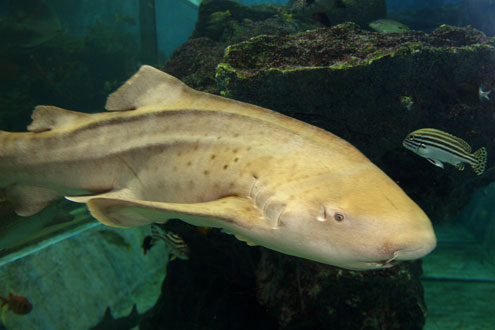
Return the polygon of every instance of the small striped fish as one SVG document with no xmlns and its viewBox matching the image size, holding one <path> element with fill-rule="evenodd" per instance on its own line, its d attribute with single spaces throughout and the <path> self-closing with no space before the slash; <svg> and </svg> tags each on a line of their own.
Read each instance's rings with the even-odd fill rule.
<svg viewBox="0 0 495 330">
<path fill-rule="evenodd" d="M 184 260 L 188 260 L 189 258 L 190 252 L 189 248 L 187 244 L 181 237 L 174 233 L 169 231 L 162 232 L 161 228 L 158 225 L 154 224 L 151 227 L 153 243 L 158 240 L 163 240 L 168 247 L 171 255 L 173 255 L 172 260 L 178 258 Z"/>
<path fill-rule="evenodd" d="M 463 170 L 465 163 L 469 164 L 477 175 L 481 175 L 485 169 L 487 158 L 487 152 L 485 146 L 471 154 L 471 147 L 467 142 L 448 133 L 432 128 L 423 128 L 410 133 L 403 141 L 403 146 L 407 149 L 412 151 L 420 156 L 425 158 L 431 163 L 442 168 L 444 167 L 443 162 L 448 163 L 454 166 L 459 170 Z"/>
</svg>

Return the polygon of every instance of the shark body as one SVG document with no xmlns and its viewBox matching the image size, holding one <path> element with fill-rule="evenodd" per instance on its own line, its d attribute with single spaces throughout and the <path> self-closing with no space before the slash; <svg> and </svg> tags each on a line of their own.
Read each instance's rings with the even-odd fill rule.
<svg viewBox="0 0 495 330">
<path fill-rule="evenodd" d="M 288 254 L 345 268 L 360 270 L 390 267 L 397 261 L 420 258 L 435 248 L 436 240 L 429 218 L 392 180 L 349 143 L 326 131 L 266 109 L 190 89 L 177 79 L 149 66 L 144 67 L 107 99 L 106 113 L 86 114 L 49 106 L 37 106 L 32 114 L 33 122 L 24 133 L 0 132 L 0 187 L 3 197 L 12 202 L 18 214 L 27 216 L 37 213 L 53 201 L 65 197 L 70 200 L 87 204 L 93 216 L 101 222 L 110 226 L 127 227 L 166 222 L 169 218 L 179 218 L 193 225 L 222 228 L 242 240 Z"/>
</svg>

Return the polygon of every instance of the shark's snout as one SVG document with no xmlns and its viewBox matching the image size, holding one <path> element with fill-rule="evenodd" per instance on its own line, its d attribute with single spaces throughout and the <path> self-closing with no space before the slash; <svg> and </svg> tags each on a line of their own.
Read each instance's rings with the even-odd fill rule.
<svg viewBox="0 0 495 330">
<path fill-rule="evenodd" d="M 394 248 L 394 244 L 386 243 L 387 249 L 382 249 L 384 256 L 375 262 L 368 262 L 367 265 L 372 268 L 374 267 L 379 268 L 388 268 L 393 266 L 402 261 L 413 260 L 419 259 L 430 253 L 436 246 L 436 238 L 433 231 L 425 233 L 422 237 L 418 237 L 417 243 L 407 245 L 401 244 Z"/>
<path fill-rule="evenodd" d="M 402 249 L 397 250 L 398 255 L 397 260 L 412 260 L 421 258 L 425 256 L 431 252 L 436 246 L 437 242 L 436 237 L 433 230 L 429 230 L 417 235 L 414 240 Z"/>
<path fill-rule="evenodd" d="M 393 262 L 420 259 L 428 254 L 436 247 L 437 241 L 433 229 L 430 228 L 419 231 L 412 231 L 408 233 L 407 232 L 402 235 L 398 235 L 390 241 L 386 243 L 386 257 L 384 261 L 385 264 L 390 264 Z"/>
</svg>

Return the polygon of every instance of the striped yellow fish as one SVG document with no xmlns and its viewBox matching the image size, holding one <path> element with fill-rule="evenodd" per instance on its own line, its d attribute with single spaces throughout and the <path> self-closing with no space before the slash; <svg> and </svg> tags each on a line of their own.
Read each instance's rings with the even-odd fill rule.
<svg viewBox="0 0 495 330">
<path fill-rule="evenodd" d="M 151 227 L 152 237 L 152 241 L 156 242 L 157 240 L 163 240 L 167 246 L 172 256 L 171 260 L 178 258 L 184 260 L 189 260 L 190 251 L 188 246 L 186 242 L 178 235 L 170 231 L 163 232 L 158 225 L 154 224 Z"/>
<path fill-rule="evenodd" d="M 412 151 L 422 157 L 426 158 L 428 161 L 436 166 L 443 168 L 443 163 L 448 163 L 454 166 L 459 170 L 463 170 L 465 163 L 469 164 L 477 175 L 481 175 L 485 170 L 487 159 L 487 152 L 485 146 L 472 153 L 470 145 L 465 141 L 450 134 L 437 129 L 429 128 L 423 128 L 412 132 L 404 139 L 403 146 L 407 149 Z"/>
</svg>

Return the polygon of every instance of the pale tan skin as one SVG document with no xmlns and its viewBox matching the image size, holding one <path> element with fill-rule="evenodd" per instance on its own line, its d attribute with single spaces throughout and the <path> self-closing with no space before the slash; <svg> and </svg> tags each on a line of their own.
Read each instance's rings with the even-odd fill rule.
<svg viewBox="0 0 495 330">
<path fill-rule="evenodd" d="M 33 123 L 27 128 L 32 132 L 16 133 L 0 132 L 0 186 L 5 197 L 14 203 L 17 213 L 27 215 L 37 213 L 52 201 L 67 196 L 70 200 L 86 203 L 95 218 L 107 225 L 125 227 L 144 225 L 154 222 L 164 223 L 170 218 L 179 218 L 193 225 L 218 227 L 251 244 L 258 244 L 280 252 L 345 268 L 360 270 L 390 267 L 395 261 L 421 258 L 435 247 L 436 241 L 430 220 L 418 206 L 389 178 L 349 143 L 326 131 L 266 109 L 192 90 L 173 77 L 144 65 L 140 71 L 108 98 L 106 108 L 113 112 L 86 114 L 45 106 L 37 107 L 33 114 Z"/>
</svg>

